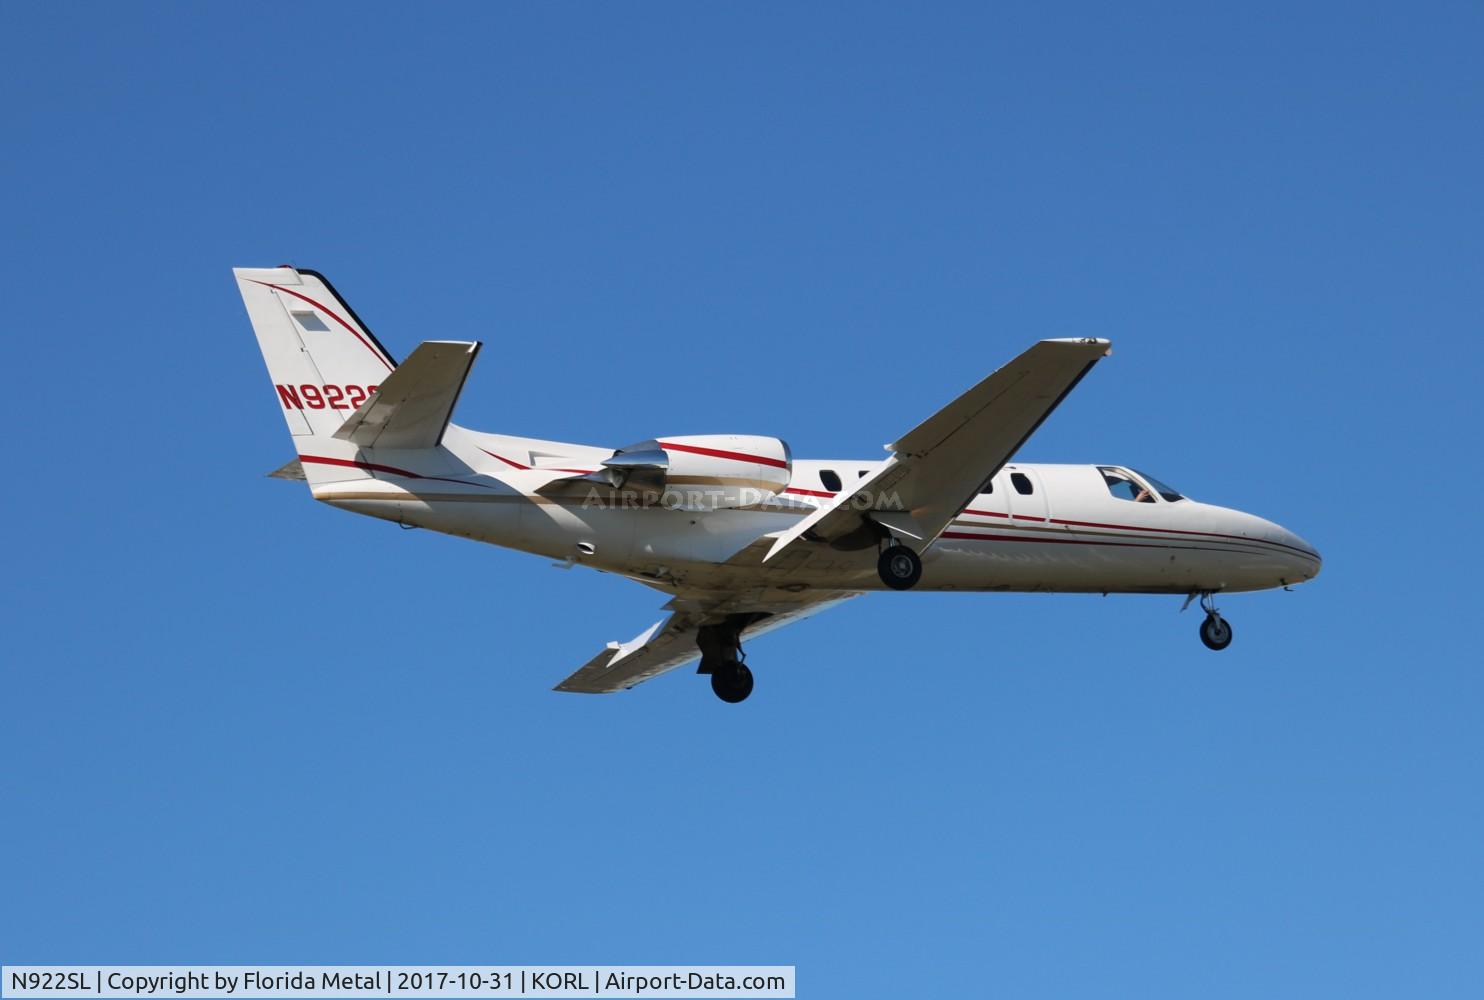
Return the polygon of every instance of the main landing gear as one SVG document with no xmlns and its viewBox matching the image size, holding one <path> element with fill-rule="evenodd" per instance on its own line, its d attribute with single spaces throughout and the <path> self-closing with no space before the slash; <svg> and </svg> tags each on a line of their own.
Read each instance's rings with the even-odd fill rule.
<svg viewBox="0 0 1484 1000">
<path fill-rule="evenodd" d="M 882 551 L 878 560 L 878 573 L 882 581 L 887 587 L 897 590 L 909 590 L 918 583 L 922 574 L 922 565 L 920 557 L 911 548 L 894 542 Z"/>
<path fill-rule="evenodd" d="M 744 662 L 734 661 L 726 661 L 720 665 L 714 665 L 711 674 L 711 687 L 716 696 L 725 702 L 733 704 L 742 702 L 751 694 L 754 684 L 753 674 Z"/>
<path fill-rule="evenodd" d="M 1206 616 L 1202 622 L 1199 631 L 1202 643 L 1208 648 L 1215 651 L 1223 650 L 1229 646 L 1233 637 L 1233 632 L 1229 623 L 1221 616 L 1214 603 L 1214 598 L 1212 592 L 1202 592 L 1200 596 L 1200 605 Z"/>
<path fill-rule="evenodd" d="M 723 701 L 733 705 L 746 700 L 753 690 L 754 684 L 753 674 L 744 661 L 745 657 L 740 644 L 740 633 L 745 627 L 768 615 L 764 614 L 730 615 L 725 622 L 702 626 L 697 632 L 697 642 L 703 655 L 697 673 L 710 675 L 712 691 Z"/>
</svg>

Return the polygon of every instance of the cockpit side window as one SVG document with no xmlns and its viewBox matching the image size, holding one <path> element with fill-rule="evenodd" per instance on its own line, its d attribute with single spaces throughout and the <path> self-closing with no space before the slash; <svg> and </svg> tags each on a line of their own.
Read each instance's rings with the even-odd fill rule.
<svg viewBox="0 0 1484 1000">
<path fill-rule="evenodd" d="M 1134 502 L 1155 503 L 1154 492 L 1123 470 L 1110 467 L 1098 467 L 1100 472 L 1111 495 L 1117 499 Z"/>
</svg>

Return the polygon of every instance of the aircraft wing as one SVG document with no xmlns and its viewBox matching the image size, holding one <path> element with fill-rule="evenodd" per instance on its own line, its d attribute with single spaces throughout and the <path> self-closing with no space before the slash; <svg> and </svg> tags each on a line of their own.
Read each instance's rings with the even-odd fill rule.
<svg viewBox="0 0 1484 1000">
<path fill-rule="evenodd" d="M 884 467 L 775 538 L 763 561 L 770 562 L 801 541 L 831 541 L 861 528 L 863 520 L 873 520 L 910 539 L 919 551 L 935 540 L 991 476 L 998 472 L 1096 362 L 1110 351 L 1109 341 L 1090 338 L 1040 341 L 887 447 L 894 454 Z"/>
<path fill-rule="evenodd" d="M 740 631 L 743 642 L 781 626 L 809 616 L 857 595 L 851 592 L 810 592 L 808 597 L 792 595 L 781 601 L 751 600 L 741 595 L 697 600 L 677 598 L 665 606 L 673 613 L 626 643 L 613 642 L 553 689 L 559 691 L 586 693 L 609 693 L 630 688 L 644 681 L 699 658 L 698 631 L 703 626 L 739 614 L 757 618 Z"/>
<path fill-rule="evenodd" d="M 332 436 L 369 448 L 432 448 L 439 444 L 480 346 L 477 342 L 429 341 L 421 344 L 383 380 L 379 388 L 346 421 Z"/>
</svg>

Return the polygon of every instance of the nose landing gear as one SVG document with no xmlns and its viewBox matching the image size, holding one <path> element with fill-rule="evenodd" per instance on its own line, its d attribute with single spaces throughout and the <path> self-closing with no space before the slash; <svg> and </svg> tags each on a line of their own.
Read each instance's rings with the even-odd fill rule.
<svg viewBox="0 0 1484 1000">
<path fill-rule="evenodd" d="M 1218 651 L 1226 648 L 1232 641 L 1232 629 L 1229 623 L 1218 614 L 1209 614 L 1203 621 L 1200 627 L 1200 638 L 1204 645 L 1209 649 Z"/>
<path fill-rule="evenodd" d="M 1202 622 L 1199 631 L 1202 643 L 1210 650 L 1219 651 L 1228 647 L 1232 641 L 1233 633 L 1231 626 L 1220 614 L 1214 603 L 1213 593 L 1204 591 L 1200 596 L 1200 605 L 1206 616 Z"/>
</svg>

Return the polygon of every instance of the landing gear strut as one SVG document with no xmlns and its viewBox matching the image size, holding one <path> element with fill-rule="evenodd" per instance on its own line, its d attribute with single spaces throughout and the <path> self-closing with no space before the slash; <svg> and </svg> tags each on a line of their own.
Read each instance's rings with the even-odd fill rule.
<svg viewBox="0 0 1484 1000">
<path fill-rule="evenodd" d="M 1209 592 L 1203 592 L 1200 596 L 1200 606 L 1207 614 L 1200 627 L 1199 633 L 1202 643 L 1208 648 L 1215 651 L 1223 650 L 1229 646 L 1233 637 L 1233 632 L 1229 623 L 1221 616 L 1214 603 L 1213 595 Z"/>
<path fill-rule="evenodd" d="M 878 573 L 882 581 L 887 587 L 897 590 L 909 590 L 918 583 L 922 574 L 922 562 L 916 552 L 904 545 L 894 543 L 882 551 L 878 560 Z"/>
</svg>

